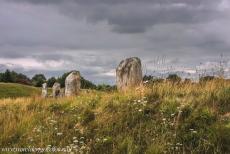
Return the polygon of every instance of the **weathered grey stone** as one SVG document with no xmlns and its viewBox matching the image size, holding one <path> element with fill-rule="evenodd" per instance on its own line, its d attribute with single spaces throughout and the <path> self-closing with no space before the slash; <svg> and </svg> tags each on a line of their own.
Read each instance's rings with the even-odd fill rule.
<svg viewBox="0 0 230 154">
<path fill-rule="evenodd" d="M 47 83 L 43 83 L 42 86 L 42 97 L 45 98 L 46 98 L 48 94 L 47 87 Z"/>
<path fill-rule="evenodd" d="M 74 96 L 78 94 L 79 94 L 81 85 L 81 81 L 80 72 L 78 71 L 74 71 L 70 73 L 67 77 L 65 81 L 65 96 Z"/>
<path fill-rule="evenodd" d="M 53 98 L 60 97 L 61 92 L 61 88 L 60 83 L 55 82 L 52 88 L 52 91 L 53 95 L 51 96 L 55 97 Z"/>
<path fill-rule="evenodd" d="M 118 90 L 122 91 L 126 91 L 127 89 L 139 86 L 142 82 L 142 68 L 141 61 L 140 59 L 136 57 L 131 57 L 133 58 L 128 58 L 124 60 L 121 61 L 116 70 L 116 82 Z"/>
</svg>

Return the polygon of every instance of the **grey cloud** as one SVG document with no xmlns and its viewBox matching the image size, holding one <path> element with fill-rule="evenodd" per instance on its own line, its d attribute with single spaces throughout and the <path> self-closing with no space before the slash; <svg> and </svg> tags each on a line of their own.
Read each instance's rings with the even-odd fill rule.
<svg viewBox="0 0 230 154">
<path fill-rule="evenodd" d="M 80 14 L 88 20 L 93 22 L 98 21 L 106 21 L 110 25 L 112 30 L 116 32 L 123 33 L 143 33 L 151 27 L 157 24 L 168 23 L 192 23 L 203 22 L 215 19 L 215 18 L 220 16 L 220 12 L 214 6 L 218 4 L 216 1 L 211 0 L 211 1 L 164 1 L 147 1 L 139 2 L 138 4 L 132 1 L 125 1 L 131 3 L 121 3 L 121 2 L 116 5 L 108 5 L 107 3 L 99 1 L 94 5 L 90 5 L 92 3 L 87 3 L 88 5 L 78 5 L 78 3 L 68 8 L 62 8 L 63 12 L 70 16 L 75 18 Z"/>
<path fill-rule="evenodd" d="M 73 56 L 61 53 L 51 53 L 53 54 L 49 53 L 51 54 L 44 54 L 34 55 L 30 56 L 40 61 L 54 60 L 55 61 L 61 60 L 72 61 L 74 60 L 74 57 Z"/>
<path fill-rule="evenodd" d="M 69 0 L 69 2 L 75 2 L 81 4 L 93 5 L 98 4 L 118 4 L 135 3 L 137 4 L 142 3 L 157 3 L 161 4 L 176 3 L 183 3 L 193 5 L 206 4 L 215 0 L 185 0 L 187 1 L 181 0 L 147 0 L 113 0 Z M 21 2 L 25 2 L 37 4 L 44 4 L 51 3 L 55 4 L 66 1 L 64 0 L 19 0 L 21 1 L 15 0 L 4 0 L 7 1 L 11 1 L 21 3 Z"/>
<path fill-rule="evenodd" d="M 144 66 L 151 71 L 155 69 L 154 59 L 159 56 L 165 56 L 167 61 L 167 65 L 185 66 L 189 68 L 194 67 L 202 61 L 206 61 L 215 60 L 222 53 L 229 58 L 230 43 L 229 16 L 230 12 L 226 5 L 224 11 L 218 6 L 223 0 L 218 1 L 210 0 L 104 0 L 70 0 L 66 1 L 62 0 L 10 0 L 0 0 L 0 58 L 9 58 L 17 60 L 19 58 L 29 58 L 42 63 L 56 62 L 63 61 L 63 65 L 57 68 L 37 69 L 39 68 L 27 70 L 23 68 L 14 68 L 20 72 L 24 72 L 30 75 L 40 72 L 47 74 L 47 76 L 59 76 L 63 73 L 73 69 L 77 69 L 81 71 L 83 76 L 98 83 L 103 82 L 114 83 L 115 77 L 104 75 L 114 69 L 119 62 L 126 57 L 137 56 L 141 58 Z M 8 68 L 8 65 L 2 65 L 2 68 Z"/>
<path fill-rule="evenodd" d="M 59 8 L 61 12 L 68 16 L 75 18 L 85 18 L 91 22 L 95 22 L 106 21 L 111 27 L 114 32 L 123 33 L 143 33 L 151 27 L 157 24 L 166 23 L 192 23 L 203 22 L 214 19 L 218 16 L 220 16 L 218 11 L 215 6 L 219 4 L 216 0 L 174 0 L 170 1 L 166 0 L 105 0 L 71 0 L 67 2 L 62 0 L 55 1 L 47 0 L 49 1 L 41 0 L 40 1 L 34 0 L 22 0 L 25 2 L 36 4 L 54 4 Z"/>
</svg>

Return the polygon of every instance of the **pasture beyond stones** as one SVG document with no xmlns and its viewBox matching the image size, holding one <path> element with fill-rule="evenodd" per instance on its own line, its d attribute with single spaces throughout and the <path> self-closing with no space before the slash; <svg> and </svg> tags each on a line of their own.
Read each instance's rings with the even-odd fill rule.
<svg viewBox="0 0 230 154">
<path fill-rule="evenodd" d="M 0 147 L 29 147 L 52 148 L 56 147 L 70 149 L 74 152 L 93 153 L 151 153 L 230 153 L 230 122 L 229 118 L 230 104 L 230 85 L 229 81 L 218 79 L 202 83 L 183 83 L 161 82 L 145 85 L 141 89 L 129 91 L 125 93 L 116 91 L 110 92 L 104 92 L 93 90 L 87 92 L 81 91 L 79 96 L 58 98 L 59 99 L 35 97 L 3 99 L 0 100 Z"/>
<path fill-rule="evenodd" d="M 7 98 L 11 97 L 9 98 L 25 97 L 32 97 L 40 95 L 41 91 L 41 90 L 35 87 L 19 84 L 13 83 L 0 83 L 0 99 Z"/>
</svg>

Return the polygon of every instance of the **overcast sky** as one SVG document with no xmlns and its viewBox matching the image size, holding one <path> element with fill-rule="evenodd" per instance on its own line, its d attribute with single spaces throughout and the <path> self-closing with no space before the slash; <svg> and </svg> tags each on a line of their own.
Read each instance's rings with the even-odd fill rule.
<svg viewBox="0 0 230 154">
<path fill-rule="evenodd" d="M 0 0 L 0 71 L 4 71 L 7 68 L 25 73 L 30 76 L 36 73 L 44 73 L 47 77 L 54 76 L 59 76 L 63 73 L 70 70 L 79 70 L 84 77 L 97 83 L 114 83 L 114 71 L 116 67 L 122 59 L 135 56 L 140 57 L 142 61 L 144 73 L 152 74 L 163 67 L 170 70 L 181 71 L 185 71 L 189 73 L 194 73 L 197 68 L 207 68 L 216 67 L 222 53 L 226 65 L 225 69 L 227 76 L 229 72 L 230 42 L 230 0 Z"/>
</svg>

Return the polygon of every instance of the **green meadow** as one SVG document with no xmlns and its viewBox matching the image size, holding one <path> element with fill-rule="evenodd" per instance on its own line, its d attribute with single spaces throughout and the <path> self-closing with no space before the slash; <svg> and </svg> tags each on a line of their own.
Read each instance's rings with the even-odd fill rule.
<svg viewBox="0 0 230 154">
<path fill-rule="evenodd" d="M 218 79 L 202 83 L 184 83 L 162 82 L 149 84 L 139 88 L 122 93 L 116 91 L 104 92 L 95 90 L 83 91 L 79 96 L 66 98 L 60 98 L 56 99 L 52 98 L 43 99 L 38 96 L 40 90 L 32 87 L 10 84 L 0 84 L 0 94 L 1 98 L 0 103 L 0 147 L 35 147 L 50 148 L 55 147 L 68 148 L 77 153 L 93 153 L 91 154 L 109 153 L 120 154 L 125 153 L 134 154 L 145 153 L 149 154 L 172 153 L 205 153 L 209 154 L 214 153 L 230 153 L 230 85 L 229 81 Z M 3 98 L 5 97 L 16 97 L 14 98 Z M 34 96 L 32 97 L 23 97 L 25 96 Z"/>
</svg>

